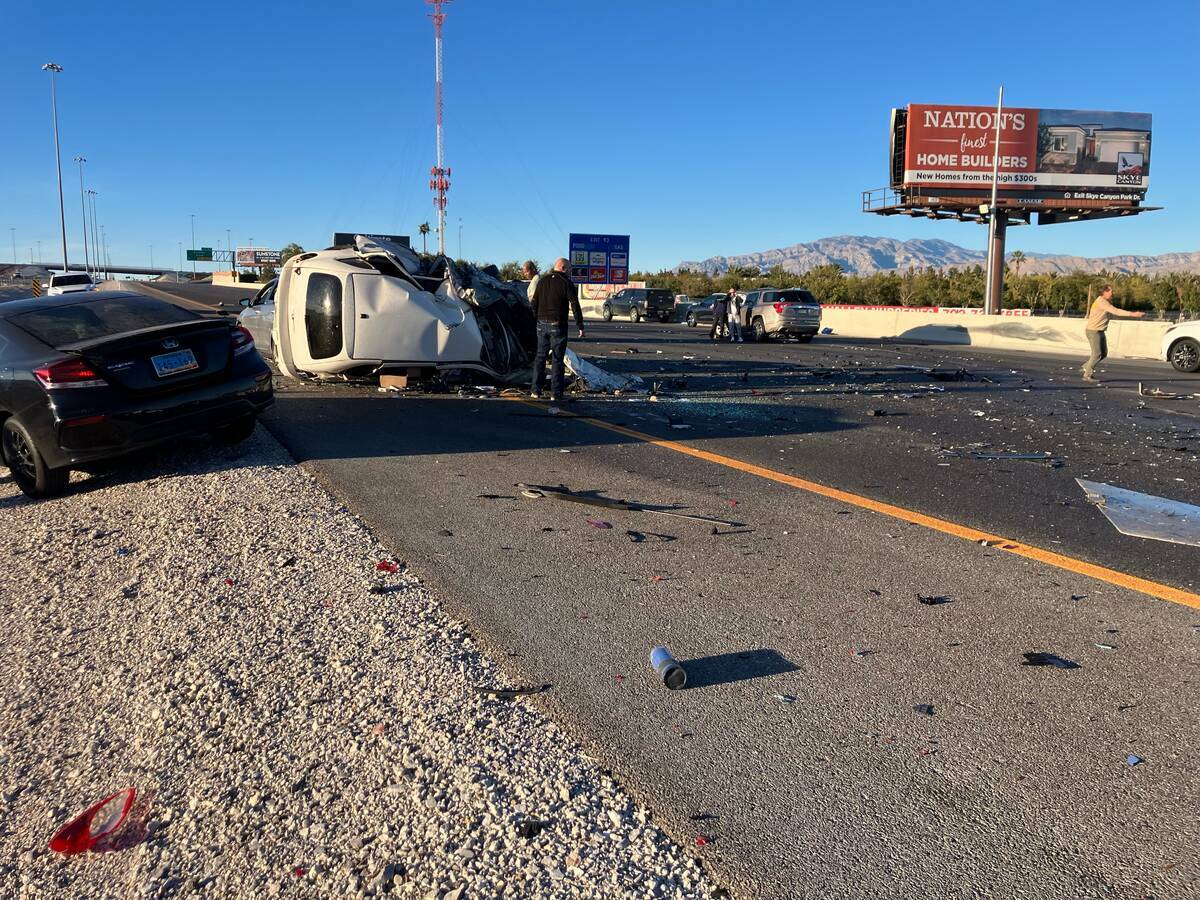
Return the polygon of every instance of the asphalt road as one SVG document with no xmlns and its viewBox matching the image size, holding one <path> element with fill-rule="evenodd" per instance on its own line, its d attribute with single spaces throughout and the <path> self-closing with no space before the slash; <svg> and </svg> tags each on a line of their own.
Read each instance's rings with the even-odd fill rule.
<svg viewBox="0 0 1200 900">
<path fill-rule="evenodd" d="M 683 326 L 594 324 L 581 352 L 665 385 L 660 399 L 601 398 L 571 403 L 565 416 L 512 400 L 380 393 L 375 387 L 283 384 L 267 426 L 423 576 L 509 665 L 513 679 L 554 685 L 539 699 L 685 840 L 739 896 L 1186 896 L 1197 891 L 1200 610 L 1080 573 L 1076 560 L 1187 591 L 1197 591 L 1197 549 L 1120 536 L 1074 485 L 1079 476 L 1200 504 L 1200 402 L 1138 399 L 1138 380 L 1179 391 L 1200 391 L 1200 379 L 1177 377 L 1161 363 L 1111 363 L 1101 387 L 1084 386 L 1064 358 L 820 339 L 813 344 L 711 345 Z M 516 482 L 555 485 L 737 521 L 732 528 L 521 497 Z M 686 661 L 690 687 L 672 693 L 653 681 L 646 656 L 660 642 Z M 954 535 L 958 524 L 1055 552 L 1064 563 L 1048 563 Z M 850 503 L 746 471 L 752 466 L 855 493 Z M 974 459 L 972 450 L 1051 451 L 1054 462 Z M 877 500 L 931 517 L 916 525 L 866 508 Z M 1058 653 L 1078 669 L 1022 665 L 1024 652 Z M 980 380 L 937 380 L 919 369 L 932 363 Z M 576 413 L 625 426 L 658 444 L 575 417 Z"/>
</svg>

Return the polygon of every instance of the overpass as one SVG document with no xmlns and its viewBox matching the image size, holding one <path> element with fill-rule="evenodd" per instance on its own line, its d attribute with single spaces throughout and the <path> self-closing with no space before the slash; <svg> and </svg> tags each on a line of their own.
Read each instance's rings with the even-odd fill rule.
<svg viewBox="0 0 1200 900">
<path fill-rule="evenodd" d="M 99 267 L 99 271 L 114 274 L 141 275 L 157 275 L 178 274 L 181 278 L 186 277 L 191 273 L 177 271 L 173 268 L 160 268 L 141 266 L 113 265 Z M 23 269 L 32 267 L 46 269 L 52 271 L 62 271 L 64 266 L 60 263 L 47 262 L 35 263 L 0 263 L 0 271 L 9 268 Z M 88 271 L 82 264 L 71 264 L 68 270 L 82 272 Z M 206 276 L 212 273 L 205 271 Z M 97 271 L 95 266 L 92 271 Z"/>
</svg>

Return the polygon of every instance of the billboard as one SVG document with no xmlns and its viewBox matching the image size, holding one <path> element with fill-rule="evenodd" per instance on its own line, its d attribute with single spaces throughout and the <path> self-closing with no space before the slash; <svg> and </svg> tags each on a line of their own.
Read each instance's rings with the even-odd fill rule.
<svg viewBox="0 0 1200 900">
<path fill-rule="evenodd" d="M 235 254 L 235 265 L 239 267 L 250 267 L 279 266 L 281 262 L 281 251 L 265 248 L 237 247 Z"/>
<path fill-rule="evenodd" d="M 1047 191 L 1083 200 L 1092 191 L 1142 195 L 1148 188 L 1151 141 L 1151 114 L 1139 113 L 1062 109 L 1005 108 L 1001 111 L 998 188 L 1002 191 Z M 892 186 L 991 190 L 997 111 L 992 107 L 928 104 L 910 104 L 905 111 L 893 110 L 892 154 Z"/>
<path fill-rule="evenodd" d="M 331 246 L 337 247 L 344 246 L 353 246 L 355 242 L 355 235 L 360 234 L 369 239 L 375 241 L 382 240 L 410 248 L 410 237 L 406 235 L 398 235 L 362 232 L 333 232 Z"/>
<path fill-rule="evenodd" d="M 569 238 L 569 252 L 567 256 L 570 264 L 570 274 L 573 281 L 580 284 L 624 284 L 628 282 L 630 237 L 626 235 L 599 235 L 570 233 Z"/>
</svg>

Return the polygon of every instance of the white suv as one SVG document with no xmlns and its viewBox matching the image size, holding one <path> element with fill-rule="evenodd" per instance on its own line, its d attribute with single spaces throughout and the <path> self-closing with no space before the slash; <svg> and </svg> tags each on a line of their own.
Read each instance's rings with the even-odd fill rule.
<svg viewBox="0 0 1200 900">
<path fill-rule="evenodd" d="M 1161 347 L 1162 357 L 1180 372 L 1193 373 L 1200 371 L 1200 319 L 1176 324 L 1166 330 L 1163 336 Z"/>
<path fill-rule="evenodd" d="M 73 292 L 94 290 L 94 285 L 89 275 L 84 273 L 51 273 L 46 293 L 48 297 Z"/>
</svg>

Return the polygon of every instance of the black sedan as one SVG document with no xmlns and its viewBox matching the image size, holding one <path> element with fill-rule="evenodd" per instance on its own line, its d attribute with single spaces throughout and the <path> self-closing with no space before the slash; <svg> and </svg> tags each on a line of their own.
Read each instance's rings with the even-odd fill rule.
<svg viewBox="0 0 1200 900">
<path fill-rule="evenodd" d="M 259 414 L 273 403 L 271 373 L 257 352 L 251 334 L 231 319 L 208 315 L 144 295 L 125 292 L 89 292 L 0 303 L 0 450 L 17 486 L 31 498 L 59 494 L 67 487 L 70 469 L 185 436 L 207 433 L 223 443 L 235 443 L 251 435 Z"/>
</svg>

